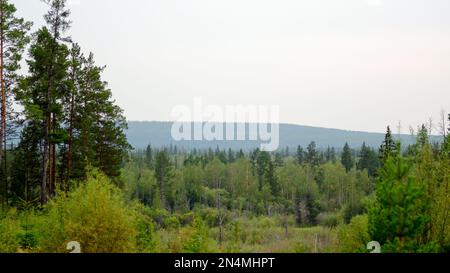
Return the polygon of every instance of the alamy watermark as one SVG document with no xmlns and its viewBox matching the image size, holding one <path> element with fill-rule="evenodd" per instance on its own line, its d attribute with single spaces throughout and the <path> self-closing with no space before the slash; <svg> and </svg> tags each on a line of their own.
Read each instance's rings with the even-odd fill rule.
<svg viewBox="0 0 450 273">
<path fill-rule="evenodd" d="M 172 116 L 175 120 L 172 126 L 171 133 L 173 140 L 178 141 L 257 141 L 261 142 L 260 149 L 266 151 L 271 152 L 277 150 L 280 144 L 279 121 L 279 105 L 268 106 L 264 105 L 229 105 L 222 107 L 215 105 L 204 105 L 202 98 L 196 97 L 193 102 L 193 106 L 183 105 L 178 105 L 173 108 L 172 112 Z"/>
</svg>

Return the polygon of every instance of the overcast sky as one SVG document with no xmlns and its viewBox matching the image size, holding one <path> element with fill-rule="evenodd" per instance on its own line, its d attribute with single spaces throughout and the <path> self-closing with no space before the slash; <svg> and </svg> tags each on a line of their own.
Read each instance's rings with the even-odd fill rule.
<svg viewBox="0 0 450 273">
<path fill-rule="evenodd" d="M 221 105 L 250 104 L 279 105 L 281 122 L 362 131 L 383 132 L 389 123 L 394 127 L 401 120 L 405 134 L 409 125 L 415 126 L 427 121 L 432 115 L 437 121 L 440 110 L 450 111 L 450 1 L 444 0 L 195 0 L 71 0 L 72 24 L 71 36 L 86 50 L 94 52 L 98 64 L 108 66 L 103 78 L 109 83 L 115 97 L 129 120 L 170 120 L 172 108 L 179 104 L 193 105 L 193 96 L 203 97 L 204 103 Z M 36 23 L 35 28 L 42 25 L 46 6 L 39 0 L 13 0 L 22 16 Z"/>
</svg>

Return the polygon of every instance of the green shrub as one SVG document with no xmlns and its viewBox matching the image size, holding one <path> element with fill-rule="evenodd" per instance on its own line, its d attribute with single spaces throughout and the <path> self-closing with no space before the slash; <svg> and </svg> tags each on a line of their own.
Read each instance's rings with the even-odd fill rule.
<svg viewBox="0 0 450 273">
<path fill-rule="evenodd" d="M 179 218 L 180 224 L 183 226 L 189 225 L 193 222 L 194 218 L 195 217 L 193 212 L 187 212 L 189 213 L 182 214 Z"/>
<path fill-rule="evenodd" d="M 193 220 L 192 227 L 186 230 L 187 238 L 183 245 L 183 252 L 190 253 L 208 253 L 208 243 L 209 239 L 208 234 L 208 228 L 205 224 L 201 219 L 197 217 Z"/>
<path fill-rule="evenodd" d="M 340 224 L 342 223 L 343 219 L 342 220 L 342 215 L 339 213 L 322 213 L 318 215 L 317 220 L 319 225 L 322 226 L 330 228 L 335 228 Z"/>
<path fill-rule="evenodd" d="M 89 176 L 86 182 L 72 192 L 69 193 L 67 197 L 63 194 L 52 200 L 46 207 L 46 222 L 42 231 L 41 252 L 68 252 L 66 249 L 66 244 L 71 241 L 78 241 L 81 245 L 81 251 L 87 253 L 111 253 L 136 252 L 137 220 L 138 212 L 125 204 L 123 194 L 109 180 L 106 176 L 93 171 Z"/>
<path fill-rule="evenodd" d="M 3 219 L 0 218 L 0 253 L 16 253 L 19 247 L 19 243 L 17 239 L 17 235 L 20 228 L 16 220 L 16 211 L 11 211 L 7 213 L 4 213 Z"/>
<path fill-rule="evenodd" d="M 17 234 L 17 237 L 20 248 L 24 249 L 31 250 L 37 247 L 38 243 L 37 235 L 35 232 L 31 231 L 21 231 L 21 232 Z"/>
<path fill-rule="evenodd" d="M 181 225 L 179 219 L 175 216 L 168 216 L 164 221 L 164 228 L 169 229 L 176 229 L 180 228 Z"/>
<path fill-rule="evenodd" d="M 151 216 L 150 209 L 140 204 L 136 204 L 136 208 L 139 212 L 137 222 L 137 230 L 138 232 L 136 240 L 137 246 L 139 252 L 148 253 L 154 253 L 158 251 L 159 245 L 159 239 L 157 234 L 155 230 L 155 226 L 152 220 Z"/>
<path fill-rule="evenodd" d="M 361 215 L 353 218 L 348 225 L 343 225 L 338 228 L 338 236 L 340 248 L 340 251 L 346 253 L 367 253 L 368 251 L 366 248 L 367 244 L 371 241 L 370 236 L 368 230 L 368 215 Z"/>
</svg>

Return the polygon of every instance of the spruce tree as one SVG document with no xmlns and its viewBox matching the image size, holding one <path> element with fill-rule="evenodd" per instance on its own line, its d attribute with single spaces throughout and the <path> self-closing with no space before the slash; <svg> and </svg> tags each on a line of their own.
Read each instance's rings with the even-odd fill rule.
<svg viewBox="0 0 450 273">
<path fill-rule="evenodd" d="M 297 147 L 296 158 L 297 164 L 302 165 L 304 162 L 305 158 L 305 154 L 303 149 L 300 145 Z"/>
<path fill-rule="evenodd" d="M 318 153 L 316 149 L 316 143 L 313 141 L 308 145 L 306 155 L 306 162 L 314 166 L 318 166 L 320 162 L 319 161 L 319 157 Z"/>
<path fill-rule="evenodd" d="M 155 162 L 155 177 L 157 181 L 159 190 L 159 194 L 160 204 L 162 208 L 167 208 L 166 195 L 166 191 L 169 185 L 171 179 L 173 175 L 173 170 L 167 150 L 163 150 L 157 152 Z"/>
<path fill-rule="evenodd" d="M 271 162 L 271 157 L 269 153 L 265 151 L 262 151 L 257 154 L 256 163 L 256 172 L 258 179 L 259 191 L 262 191 L 264 184 L 266 176 L 267 178 L 267 173 L 269 169 L 269 166 Z"/>
<path fill-rule="evenodd" d="M 151 146 L 152 145 L 148 145 L 145 152 L 145 161 L 147 168 L 152 169 L 154 168 L 154 161 L 153 154 L 153 150 Z"/>
<path fill-rule="evenodd" d="M 352 154 L 352 152 L 347 142 L 345 144 L 341 158 L 341 162 L 342 164 L 345 168 L 348 173 L 351 169 L 352 169 L 354 164 Z"/>
<path fill-rule="evenodd" d="M 375 151 L 371 148 L 367 146 L 366 146 L 365 142 L 364 142 L 360 150 L 359 155 L 359 159 L 357 163 L 357 168 L 358 170 L 362 170 L 366 169 L 368 172 L 370 176 L 375 176 L 376 172 L 379 167 L 379 160 L 377 155 Z"/>
<path fill-rule="evenodd" d="M 395 157 L 397 154 L 397 143 L 394 141 L 390 127 L 388 125 L 387 130 L 387 132 L 385 136 L 385 138 L 380 148 L 379 154 L 381 163 L 384 164 L 384 163 L 387 159 L 391 157 Z"/>
</svg>

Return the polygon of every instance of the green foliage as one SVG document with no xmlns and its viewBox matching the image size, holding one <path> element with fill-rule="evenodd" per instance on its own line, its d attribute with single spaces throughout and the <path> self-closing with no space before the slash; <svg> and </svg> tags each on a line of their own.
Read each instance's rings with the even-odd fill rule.
<svg viewBox="0 0 450 273">
<path fill-rule="evenodd" d="M 319 215 L 318 216 L 318 224 L 321 226 L 327 227 L 333 229 L 331 228 L 335 228 L 338 226 L 342 223 L 342 215 L 339 213 L 323 213 Z"/>
<path fill-rule="evenodd" d="M 12 210 L 7 212 L 0 216 L 0 253 L 14 253 L 18 251 L 19 247 L 19 242 L 17 237 L 19 229 L 17 219 L 17 214 L 15 210 Z"/>
<path fill-rule="evenodd" d="M 341 162 L 342 164 L 345 168 L 348 173 L 353 167 L 354 163 L 352 156 L 352 152 L 348 144 L 349 143 L 346 143 L 343 149 L 343 152 L 341 158 Z"/>
<path fill-rule="evenodd" d="M 390 127 L 388 125 L 387 130 L 387 132 L 385 136 L 385 138 L 380 148 L 379 154 L 381 163 L 383 163 L 391 157 L 395 157 L 397 155 L 398 151 L 397 143 L 394 141 Z"/>
<path fill-rule="evenodd" d="M 338 230 L 339 246 L 340 251 L 346 253 L 367 253 L 366 245 L 371 241 L 368 229 L 368 215 L 361 215 L 355 217 L 351 220 L 349 224 L 345 225 L 339 226 Z"/>
<path fill-rule="evenodd" d="M 173 176 L 173 169 L 168 154 L 166 150 L 162 150 L 156 154 L 155 167 L 155 177 L 159 187 L 159 195 L 162 209 L 167 207 L 166 198 L 165 194 L 167 190 Z"/>
<path fill-rule="evenodd" d="M 150 209 L 137 203 L 136 208 L 137 212 L 138 211 L 136 228 L 137 230 L 136 243 L 137 251 L 143 253 L 153 253 L 158 252 L 160 243 L 159 238 L 156 232 L 155 226 L 153 221 L 151 215 Z"/>
<path fill-rule="evenodd" d="M 121 165 L 130 147 L 126 139 L 125 132 L 127 125 L 122 109 L 115 104 L 111 92 L 101 77 L 104 68 L 96 65 L 92 52 L 85 58 L 78 44 L 73 43 L 69 49 L 68 42 L 72 40 L 64 36 L 71 24 L 69 18 L 70 12 L 66 7 L 66 0 L 48 0 L 49 12 L 44 16 L 47 26 L 39 29 L 33 36 L 33 40 L 29 49 L 28 74 L 21 80 L 16 92 L 17 103 L 23 106 L 23 126 L 19 145 L 14 154 L 11 189 L 15 199 L 34 200 L 38 192 L 42 205 L 55 195 L 57 187 L 67 191 L 71 188 L 71 180 L 85 180 L 90 166 L 97 168 L 115 181 L 120 174 Z M 27 24 L 22 20 L 15 25 L 22 28 L 21 32 L 16 33 L 17 38 L 25 39 Z M 25 40 L 16 45 L 23 49 Z M 16 53 L 21 54 L 19 48 Z"/>
<path fill-rule="evenodd" d="M 307 163 L 311 165 L 316 166 L 320 164 L 319 156 L 317 151 L 316 148 L 316 143 L 314 142 L 312 142 L 308 145 L 306 153 L 306 157 L 305 159 Z"/>
<path fill-rule="evenodd" d="M 304 163 L 305 159 L 305 153 L 302 147 L 299 145 L 297 149 L 296 157 L 297 163 L 297 164 L 302 165 Z"/>
<path fill-rule="evenodd" d="M 193 222 L 191 227 L 185 231 L 187 234 L 187 238 L 183 244 L 183 252 L 190 253 L 204 253 L 208 252 L 208 228 L 200 218 L 195 218 Z"/>
<path fill-rule="evenodd" d="M 369 146 L 368 148 L 364 142 L 363 145 L 360 150 L 359 155 L 359 160 L 357 163 L 357 169 L 360 170 L 367 170 L 369 175 L 373 177 L 374 176 L 376 175 L 376 171 L 378 170 L 379 166 L 379 159 L 377 153 L 371 148 Z"/>
<path fill-rule="evenodd" d="M 70 241 L 78 241 L 82 247 L 82 252 L 89 253 L 98 253 L 135 252 L 137 249 L 136 242 L 137 230 L 136 226 L 137 224 L 138 212 L 125 204 L 123 196 L 117 188 L 104 175 L 94 171 L 89 174 L 88 180 L 66 196 L 61 194 L 47 205 L 46 210 L 46 222 L 42 231 L 41 252 L 65 252 L 65 245 Z M 140 226 L 141 230 L 146 222 L 141 220 Z"/>
<path fill-rule="evenodd" d="M 369 210 L 369 230 L 372 238 L 382 244 L 385 251 L 406 252 L 411 252 L 416 250 L 426 243 L 425 239 L 427 226 L 430 222 L 430 217 L 427 211 L 430 206 L 430 201 L 426 193 L 426 188 L 422 185 L 411 174 L 412 164 L 407 160 L 401 157 L 388 158 L 380 172 L 380 175 L 376 190 L 377 196 L 376 201 Z"/>
</svg>

